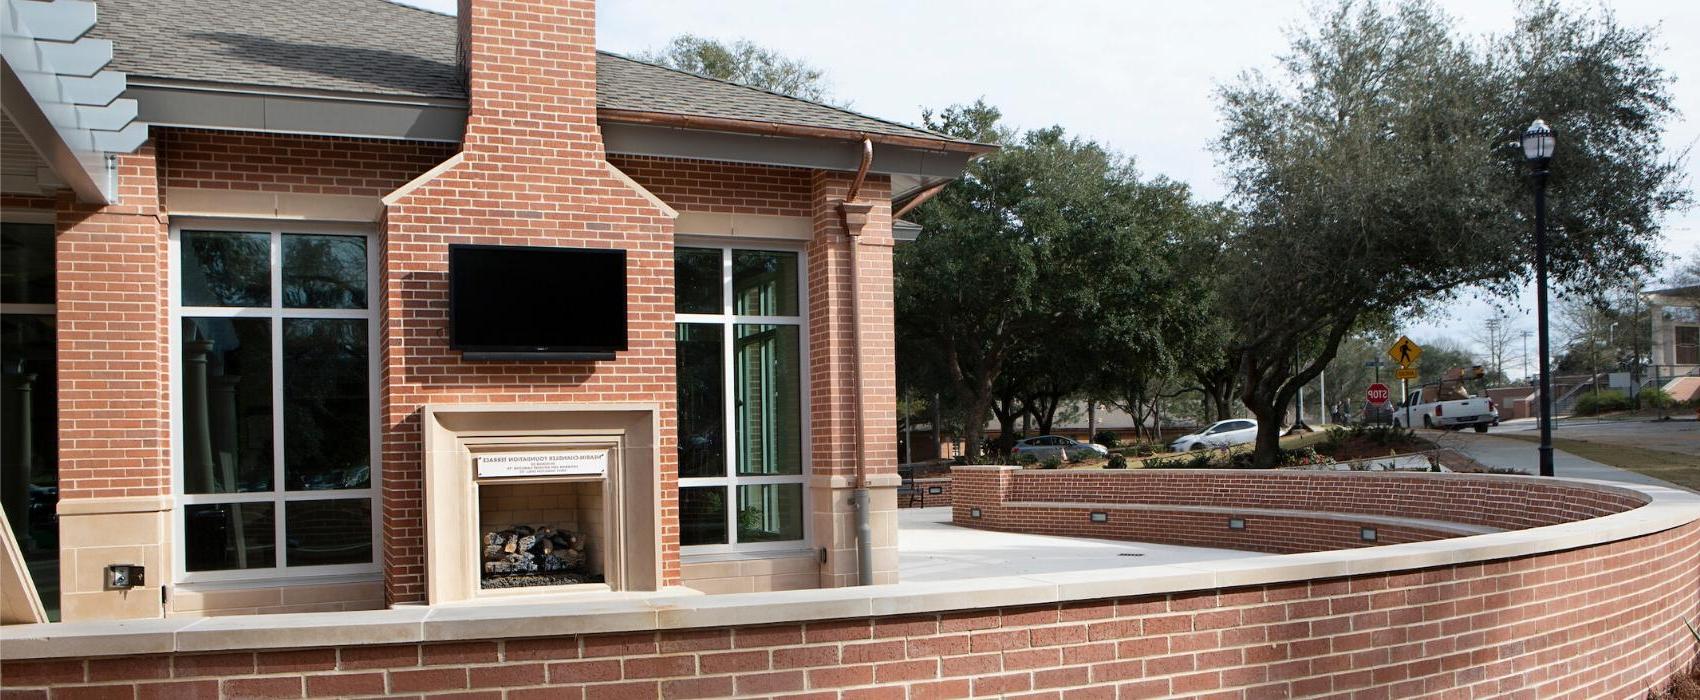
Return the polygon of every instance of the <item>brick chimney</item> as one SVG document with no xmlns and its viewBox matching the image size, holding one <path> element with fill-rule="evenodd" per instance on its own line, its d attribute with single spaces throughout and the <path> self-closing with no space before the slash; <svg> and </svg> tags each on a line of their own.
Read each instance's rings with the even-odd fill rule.
<svg viewBox="0 0 1700 700">
<path fill-rule="evenodd" d="M 459 0 L 459 56 L 469 95 L 469 111 L 464 146 L 469 158 L 498 158 L 506 170 L 519 173 L 563 166 L 563 159 L 575 167 L 586 167 L 585 158 L 596 160 L 594 167 L 602 168 L 603 146 L 596 119 L 595 0 Z"/>
<path fill-rule="evenodd" d="M 387 196 L 382 225 L 382 418 L 386 596 L 391 603 L 423 602 L 427 591 L 421 416 L 429 405 L 521 405 L 623 402 L 654 407 L 656 425 L 665 427 L 651 446 L 656 473 L 668 480 L 654 506 L 661 535 L 651 539 L 661 586 L 679 583 L 676 464 L 673 436 L 675 392 L 673 342 L 673 211 L 607 162 L 596 118 L 595 9 L 592 0 L 460 0 L 460 52 L 470 103 L 461 153 Z M 456 244 L 621 249 L 627 252 L 628 349 L 609 361 L 470 361 L 448 346 L 448 245 Z"/>
</svg>

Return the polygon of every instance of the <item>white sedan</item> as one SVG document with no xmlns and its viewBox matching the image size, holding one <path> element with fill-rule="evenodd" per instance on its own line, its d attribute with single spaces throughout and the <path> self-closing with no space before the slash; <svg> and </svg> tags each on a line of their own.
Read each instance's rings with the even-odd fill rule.
<svg viewBox="0 0 1700 700">
<path fill-rule="evenodd" d="M 1198 432 L 1180 437 L 1170 444 L 1170 450 L 1174 452 L 1220 448 L 1256 442 L 1257 422 L 1249 419 L 1230 419 L 1217 422 Z"/>
</svg>

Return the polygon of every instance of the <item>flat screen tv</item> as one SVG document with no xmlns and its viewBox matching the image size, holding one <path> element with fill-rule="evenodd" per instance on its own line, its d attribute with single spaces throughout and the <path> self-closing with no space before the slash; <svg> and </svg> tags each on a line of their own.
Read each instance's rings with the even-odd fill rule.
<svg viewBox="0 0 1700 700">
<path fill-rule="evenodd" d="M 627 350 L 626 255 L 624 250 L 476 245 L 451 245 L 449 249 L 450 303 L 450 341 L 453 348 L 462 351 L 468 359 L 613 359 L 613 352 Z"/>
</svg>

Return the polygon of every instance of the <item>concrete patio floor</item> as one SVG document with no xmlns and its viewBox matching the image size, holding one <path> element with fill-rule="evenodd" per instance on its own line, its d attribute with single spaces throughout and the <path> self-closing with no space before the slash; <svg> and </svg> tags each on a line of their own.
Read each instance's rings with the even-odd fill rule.
<svg viewBox="0 0 1700 700">
<path fill-rule="evenodd" d="M 899 509 L 900 580 L 907 581 L 944 581 L 970 578 L 1147 566 L 1264 556 L 1256 552 L 1093 539 L 995 532 L 952 525 L 950 507 Z"/>
</svg>

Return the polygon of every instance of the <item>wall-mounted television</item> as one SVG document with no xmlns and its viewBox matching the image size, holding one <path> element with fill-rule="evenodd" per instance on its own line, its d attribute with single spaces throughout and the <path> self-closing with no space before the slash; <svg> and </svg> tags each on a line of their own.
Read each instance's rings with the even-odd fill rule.
<svg viewBox="0 0 1700 700">
<path fill-rule="evenodd" d="M 449 250 L 450 303 L 450 344 L 470 360 L 613 359 L 616 351 L 627 350 L 626 252 L 622 250 L 480 245 L 450 245 Z"/>
</svg>

